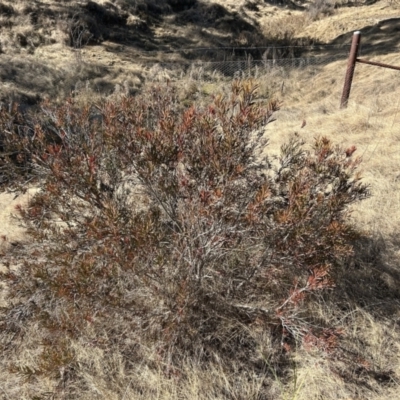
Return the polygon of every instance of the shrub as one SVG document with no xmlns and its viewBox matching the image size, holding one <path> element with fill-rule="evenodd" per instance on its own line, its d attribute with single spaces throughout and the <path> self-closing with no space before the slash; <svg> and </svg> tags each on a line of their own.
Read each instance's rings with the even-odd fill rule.
<svg viewBox="0 0 400 400">
<path fill-rule="evenodd" d="M 315 0 L 315 1 L 311 3 L 308 9 L 308 14 L 312 21 L 317 20 L 325 16 L 329 16 L 333 14 L 334 13 L 335 3 L 330 0 Z"/>
<path fill-rule="evenodd" d="M 349 224 L 347 206 L 367 196 L 367 190 L 356 171 L 360 161 L 352 156 L 353 148 L 344 151 L 325 138 L 317 138 L 309 152 L 300 138 L 293 135 L 276 159 L 263 156 L 265 126 L 271 122 L 279 103 L 273 100 L 264 106 L 256 100 L 255 83 L 235 81 L 230 96 L 217 95 L 208 107 L 180 108 L 173 86 L 157 87 L 137 97 L 127 97 L 79 110 L 72 100 L 57 108 L 44 104 L 41 117 L 28 123 L 23 131 L 3 115 L 1 120 L 5 152 L 17 152 L 16 160 L 6 158 L 7 166 L 17 176 L 23 171 L 23 179 L 35 179 L 41 190 L 20 213 L 34 242 L 21 268 L 2 274 L 9 287 L 9 304 L 3 311 L 1 326 L 3 332 L 13 332 L 13 342 L 2 349 L 4 354 L 13 351 L 30 326 L 36 325 L 41 333 L 41 349 L 34 374 L 45 374 L 72 379 L 80 368 L 69 341 L 79 339 L 90 346 L 122 354 L 128 364 L 147 357 L 145 349 L 153 349 L 154 358 L 145 360 L 149 367 L 160 366 L 169 374 L 179 372 L 179 365 L 190 357 L 203 363 L 216 358 L 227 366 L 234 364 L 253 372 L 264 366 L 263 343 L 266 333 L 277 346 L 289 350 L 293 344 L 332 350 L 340 333 L 329 327 L 311 328 L 313 316 L 309 310 L 316 293 L 333 287 L 335 274 L 352 251 L 351 241 L 356 234 Z"/>
</svg>

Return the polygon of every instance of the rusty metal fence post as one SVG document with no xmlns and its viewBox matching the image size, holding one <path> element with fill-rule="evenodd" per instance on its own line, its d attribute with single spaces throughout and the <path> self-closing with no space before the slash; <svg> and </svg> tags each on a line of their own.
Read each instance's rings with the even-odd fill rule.
<svg viewBox="0 0 400 400">
<path fill-rule="evenodd" d="M 342 95 L 341 101 L 340 108 L 346 108 L 347 106 L 351 88 L 358 52 L 361 36 L 361 32 L 356 30 L 353 34 L 353 37 L 350 51 L 345 79 Z"/>
</svg>

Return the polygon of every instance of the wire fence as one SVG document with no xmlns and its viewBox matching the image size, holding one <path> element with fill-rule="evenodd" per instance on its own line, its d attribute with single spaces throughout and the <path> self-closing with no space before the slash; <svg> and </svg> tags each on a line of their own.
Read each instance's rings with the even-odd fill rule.
<svg viewBox="0 0 400 400">
<path fill-rule="evenodd" d="M 197 60 L 190 62 L 157 62 L 145 63 L 143 66 L 150 79 L 157 80 L 164 78 L 172 81 L 187 78 L 198 81 L 212 81 L 216 79 L 249 78 L 258 78 L 263 75 L 278 71 L 284 73 L 294 69 L 314 69 L 315 71 L 335 61 L 347 59 L 348 51 L 341 51 L 327 56 L 290 57 L 286 58 L 262 59 L 254 59 L 250 56 L 241 59 L 222 61 L 201 61 Z"/>
<path fill-rule="evenodd" d="M 258 59 L 253 57 L 247 50 L 239 49 L 185 49 L 185 51 L 195 51 L 201 54 L 213 55 L 213 53 L 228 59 L 215 61 L 195 59 L 191 61 L 163 61 L 142 63 L 142 67 L 149 79 L 153 81 L 180 81 L 190 89 L 190 80 L 195 83 L 208 82 L 214 82 L 224 80 L 228 82 L 236 78 L 254 78 L 266 81 L 272 91 L 289 96 L 294 93 L 294 97 L 311 96 L 316 99 L 326 98 L 332 94 L 337 97 L 337 106 L 339 109 L 340 96 L 342 92 L 346 68 L 349 56 L 350 44 L 338 46 L 327 46 L 323 49 L 319 48 L 301 46 L 299 50 L 304 56 L 298 57 L 273 57 L 280 52 L 276 49 L 257 49 L 262 56 Z M 375 102 L 372 109 L 384 109 L 385 96 L 400 83 L 400 75 L 396 72 L 383 68 L 373 82 L 369 79 L 368 84 L 355 81 L 360 94 L 360 86 L 363 98 L 373 97 Z M 367 42 L 364 46 L 360 46 L 360 53 L 368 57 L 370 50 Z M 334 62 L 339 62 L 327 73 L 321 73 L 323 68 Z M 398 143 L 391 145 L 395 149 L 394 153 L 398 154 Z M 394 129 L 397 114 L 397 110 L 390 131 Z M 378 139 L 372 153 L 375 153 L 380 143 Z M 400 60 L 393 59 L 393 63 L 400 66 Z M 384 92 L 382 98 L 378 95 L 381 88 Z M 321 103 L 321 110 L 329 106 Z M 289 53 L 296 54 L 296 50 L 289 50 Z M 358 74 L 363 74 L 365 70 L 359 70 Z M 196 94 L 196 98 L 201 98 L 201 94 Z M 298 70 L 300 74 L 291 75 Z M 207 97 L 206 89 L 203 95 Z M 295 79 L 286 79 L 294 76 Z M 286 47 L 282 51 L 288 51 Z"/>
<path fill-rule="evenodd" d="M 311 72 L 317 72 L 323 67 L 335 61 L 342 60 L 347 63 L 352 38 L 345 36 L 336 44 L 301 44 L 285 46 L 273 44 L 260 47 L 213 47 L 181 48 L 177 50 L 149 51 L 145 56 L 153 59 L 157 59 L 162 61 L 150 61 L 140 63 L 149 78 L 158 81 L 164 79 L 175 81 L 185 78 L 196 81 L 212 81 L 216 79 L 249 78 L 257 78 L 266 74 L 277 73 L 287 74 L 294 70 L 306 69 Z M 374 44 L 366 42 L 360 45 L 359 54 L 374 52 Z M 384 23 L 386 19 L 380 16 L 374 23 Z"/>
</svg>

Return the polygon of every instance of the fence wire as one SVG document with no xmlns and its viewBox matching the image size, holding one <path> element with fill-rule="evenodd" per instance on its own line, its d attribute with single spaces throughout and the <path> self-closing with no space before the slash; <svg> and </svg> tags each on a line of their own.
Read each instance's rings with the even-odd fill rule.
<svg viewBox="0 0 400 400">
<path fill-rule="evenodd" d="M 317 70 L 334 61 L 342 60 L 346 60 L 348 56 L 348 52 L 344 51 L 328 56 L 317 56 L 294 58 L 288 58 L 266 59 L 256 60 L 251 57 L 244 59 L 225 61 L 194 61 L 185 63 L 177 62 L 167 62 L 147 63 L 143 65 L 150 79 L 157 80 L 164 78 L 172 81 L 187 78 L 198 81 L 210 81 L 223 78 L 231 79 L 238 78 L 257 78 L 261 76 L 275 71 L 286 72 L 295 69 L 299 70 L 313 67 Z"/>
</svg>

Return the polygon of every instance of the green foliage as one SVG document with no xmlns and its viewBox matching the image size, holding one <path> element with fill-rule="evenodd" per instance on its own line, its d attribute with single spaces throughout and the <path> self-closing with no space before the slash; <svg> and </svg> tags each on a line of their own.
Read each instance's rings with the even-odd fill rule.
<svg viewBox="0 0 400 400">
<path fill-rule="evenodd" d="M 341 333 L 327 327 L 311 328 L 306 310 L 315 299 L 313 294 L 333 287 L 335 273 L 352 253 L 351 241 L 356 236 L 348 222 L 347 206 L 368 196 L 357 170 L 360 160 L 352 157 L 353 149 L 344 151 L 325 138 L 317 138 L 311 151 L 305 151 L 303 141 L 294 135 L 282 148 L 280 157 L 272 159 L 261 155 L 265 149 L 264 128 L 271 120 L 280 103 L 272 100 L 266 105 L 256 101 L 256 84 L 236 81 L 229 96 L 216 96 L 208 107 L 181 109 L 173 87 L 156 87 L 137 97 L 127 97 L 80 110 L 71 99 L 57 109 L 46 103 L 38 116 L 22 123 L 19 115 L 3 113 L 0 120 L 4 152 L 17 154 L 3 159 L 9 177 L 36 180 L 41 190 L 20 213 L 35 243 L 21 270 L 2 274 L 8 283 L 10 303 L 1 322 L 2 329 L 22 338 L 26 324 L 37 324 L 42 333 L 40 373 L 53 374 L 63 368 L 74 372 L 74 351 L 68 348 L 68 340 L 78 339 L 107 351 L 120 351 L 130 362 L 144 358 L 143 348 L 153 348 L 157 356 L 156 363 L 170 373 L 190 356 L 204 362 L 215 356 L 228 365 L 232 360 L 251 371 L 263 364 L 261 332 L 268 332 L 277 346 L 289 350 L 293 343 L 332 351 Z"/>
</svg>

